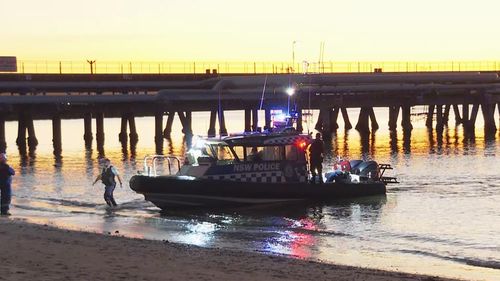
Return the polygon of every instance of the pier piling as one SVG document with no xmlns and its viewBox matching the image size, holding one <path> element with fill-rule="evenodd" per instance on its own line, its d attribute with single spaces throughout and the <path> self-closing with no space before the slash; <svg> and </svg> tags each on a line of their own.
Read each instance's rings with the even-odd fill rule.
<svg viewBox="0 0 500 281">
<path fill-rule="evenodd" d="M 390 107 L 389 108 L 389 123 L 388 121 L 389 130 L 393 131 L 397 129 L 397 122 L 399 114 L 400 108 L 399 106 L 392 106 Z"/>
<path fill-rule="evenodd" d="M 362 107 L 360 110 L 358 121 L 355 128 L 360 132 L 365 133 L 371 132 L 370 131 L 370 122 L 371 124 L 371 128 L 373 132 L 379 129 L 379 126 L 376 120 L 376 118 L 374 112 L 373 107 Z"/>
<path fill-rule="evenodd" d="M 436 105 L 436 130 L 438 133 L 442 133 L 444 129 L 444 125 L 443 110 L 443 105 Z M 431 127 L 432 129 L 432 126 Z"/>
<path fill-rule="evenodd" d="M 444 110 L 443 117 L 443 121 L 444 125 L 448 125 L 449 119 L 449 115 L 451 107 L 451 105 L 447 104 L 449 105 L 446 105 Z"/>
<path fill-rule="evenodd" d="M 122 144 L 126 144 L 128 141 L 128 131 L 127 127 L 128 123 L 128 114 L 124 113 L 121 117 L 121 126 L 119 136 L 119 140 Z"/>
<path fill-rule="evenodd" d="M 469 139 L 473 139 L 475 136 L 475 124 L 477 117 L 479 109 L 479 104 L 475 103 L 473 105 L 469 116 L 469 105 L 465 103 L 462 112 L 463 110 L 463 117 L 462 115 L 465 138 Z"/>
<path fill-rule="evenodd" d="M 469 104 L 464 103 L 462 106 L 462 123 L 465 127 L 469 125 L 468 123 L 469 121 Z"/>
<path fill-rule="evenodd" d="M 184 113 L 185 112 L 179 111 L 177 111 L 177 113 L 179 117 L 182 127 L 182 133 L 187 134 L 187 128 L 186 117 Z"/>
<path fill-rule="evenodd" d="M 329 111 L 330 117 L 330 129 L 332 132 L 337 130 L 339 127 L 337 122 L 339 114 L 340 109 L 338 108 L 340 107 L 336 107 L 332 110 L 334 111 Z"/>
<path fill-rule="evenodd" d="M 252 111 L 249 109 L 245 109 L 244 112 L 244 131 L 246 132 L 250 132 L 252 128 L 251 127 L 251 117 Z"/>
<path fill-rule="evenodd" d="M 332 108 L 322 108 L 324 109 L 320 109 L 320 113 L 318 119 L 319 127 L 319 131 L 322 131 L 323 135 L 323 137 L 328 137 L 330 136 L 332 132 L 331 117 Z"/>
<path fill-rule="evenodd" d="M 500 103 L 497 104 L 499 116 L 499 128 L 500 126 Z M 494 115 L 494 111 L 493 109 L 493 113 Z"/>
<path fill-rule="evenodd" d="M 92 130 L 92 114 L 90 113 L 85 113 L 84 116 L 84 137 L 85 145 L 88 149 L 89 148 L 92 146 L 93 135 Z"/>
<path fill-rule="evenodd" d="M 497 129 L 494 118 L 495 108 L 495 104 L 482 103 L 481 108 L 484 120 L 484 124 L 485 134 L 490 135 L 495 134 L 497 130 Z"/>
<path fill-rule="evenodd" d="M 404 105 L 400 108 L 402 108 L 402 117 L 401 126 L 403 127 L 403 131 L 410 131 L 414 128 L 413 127 L 411 123 L 411 106 L 407 105 Z M 409 135 L 408 133 L 407 135 Z"/>
<path fill-rule="evenodd" d="M 366 107 L 362 107 L 360 110 L 357 125 L 356 123 L 355 129 L 362 133 L 367 133 L 370 131 L 369 124 L 369 109 Z"/>
<path fill-rule="evenodd" d="M 102 112 L 98 112 L 97 114 L 96 112 L 96 137 L 97 145 L 100 146 L 104 146 L 105 137 L 104 128 L 104 115 Z"/>
<path fill-rule="evenodd" d="M 211 110 L 210 112 L 210 116 L 208 133 L 208 137 L 215 137 L 216 135 L 216 128 L 217 111 L 215 110 Z M 247 131 L 247 123 L 245 123 L 245 131 Z M 250 126 L 250 125 L 248 122 L 248 130 Z M 245 122 L 247 122 L 247 119 L 245 119 Z"/>
<path fill-rule="evenodd" d="M 320 109 L 319 112 L 318 118 L 316 123 L 315 124 L 315 130 L 320 131 L 322 131 L 323 127 L 323 116 L 325 113 L 324 109 Z"/>
<path fill-rule="evenodd" d="M 265 127 L 266 129 L 270 129 L 271 127 L 271 110 L 267 108 L 265 110 Z"/>
<path fill-rule="evenodd" d="M 426 119 L 426 127 L 428 128 L 432 128 L 433 126 L 433 118 L 435 109 L 435 105 L 433 104 L 431 105 L 429 105 L 427 114 Z"/>
<path fill-rule="evenodd" d="M 257 109 L 253 109 L 252 112 L 252 127 L 251 125 L 252 131 L 256 132 L 258 127 L 258 111 Z"/>
<path fill-rule="evenodd" d="M 25 120 L 26 124 L 27 132 L 28 130 L 28 136 L 27 141 L 30 148 L 33 148 L 37 146 L 38 145 L 38 141 L 35 132 L 33 117 L 31 115 L 27 115 Z"/>
<path fill-rule="evenodd" d="M 132 113 L 131 112 L 128 116 L 129 129 L 130 131 L 129 136 L 130 140 L 131 148 L 135 146 L 139 140 L 137 131 L 136 126 L 135 119 L 135 115 Z"/>
<path fill-rule="evenodd" d="M 461 115 L 460 112 L 459 108 L 457 104 L 454 104 L 453 107 L 453 109 L 455 117 L 455 125 L 458 125 L 463 123 L 463 120 Z"/>
<path fill-rule="evenodd" d="M 342 117 L 344 121 L 345 127 L 344 125 L 345 130 L 349 130 L 353 127 L 349 119 L 348 112 L 347 114 L 347 109 L 344 107 L 341 108 Z"/>
<path fill-rule="evenodd" d="M 24 113 L 19 113 L 18 120 L 18 135 L 16 140 L 16 144 L 21 148 L 26 148 L 27 144 L 26 143 L 27 138 L 26 135 L 26 117 Z"/>
<path fill-rule="evenodd" d="M 470 127 L 475 128 L 475 125 L 479 109 L 479 104 L 477 103 L 475 104 L 473 104 L 473 105 L 469 122 L 469 126 L 472 126 Z"/>
<path fill-rule="evenodd" d="M 175 111 L 171 111 L 167 113 L 167 119 L 164 131 L 163 132 L 163 137 L 165 138 L 169 138 L 171 135 L 173 123 L 175 115 Z M 212 125 L 212 114 L 210 117 L 210 126 L 213 126 Z M 210 136 L 210 128 L 208 135 Z M 213 129 L 214 131 L 215 133 L 215 129 Z M 211 128 L 213 127 L 209 127 Z M 214 122 L 215 124 L 215 121 Z"/>
<path fill-rule="evenodd" d="M 187 131 L 186 135 L 190 135 L 189 136 L 193 134 L 192 127 L 192 111 L 186 111 L 186 119 Z"/>
<path fill-rule="evenodd" d="M 371 124 L 372 131 L 375 131 L 379 129 L 379 126 L 377 120 L 376 122 L 376 118 L 373 107 L 369 107 L 371 108 L 368 108 L 369 117 Z"/>
<path fill-rule="evenodd" d="M 179 111 L 177 112 L 181 122 L 183 128 L 182 131 L 185 135 L 192 135 L 192 116 L 191 111 L 181 112 L 183 111 Z"/>
<path fill-rule="evenodd" d="M 62 135 L 61 122 L 61 118 L 59 115 L 55 115 L 52 119 L 52 123 L 53 131 L 52 139 L 54 152 L 55 155 L 60 155 L 62 151 Z"/>
<path fill-rule="evenodd" d="M 219 122 L 219 128 L 220 128 L 219 132 L 221 136 L 227 136 L 228 134 L 225 122 L 225 119 L 224 112 L 221 108 L 218 112 Z"/>
<path fill-rule="evenodd" d="M 155 144 L 158 146 L 163 143 L 163 112 L 161 111 L 159 111 L 155 113 L 155 135 L 154 140 L 155 138 Z"/>
</svg>

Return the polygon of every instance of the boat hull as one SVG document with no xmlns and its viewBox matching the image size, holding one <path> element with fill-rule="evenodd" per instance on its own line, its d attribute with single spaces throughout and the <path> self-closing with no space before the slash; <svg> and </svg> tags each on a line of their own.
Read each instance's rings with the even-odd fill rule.
<svg viewBox="0 0 500 281">
<path fill-rule="evenodd" d="M 242 182 L 202 179 L 197 179 L 190 177 L 167 176 L 155 177 L 136 175 L 131 178 L 130 187 L 136 192 L 144 195 L 146 199 L 162 209 L 190 207 L 240 207 L 254 205 L 286 203 L 305 201 L 328 201 L 347 198 L 353 198 L 385 194 L 386 190 L 385 184 L 381 182 L 353 183 L 327 183 L 321 184 L 299 183 L 264 183 Z"/>
</svg>

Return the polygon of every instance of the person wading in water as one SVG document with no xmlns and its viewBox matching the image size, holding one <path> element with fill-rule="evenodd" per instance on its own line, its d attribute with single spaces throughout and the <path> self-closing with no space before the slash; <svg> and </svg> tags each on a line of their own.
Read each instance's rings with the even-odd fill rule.
<svg viewBox="0 0 500 281">
<path fill-rule="evenodd" d="M 111 161 L 107 158 L 103 160 L 104 162 L 104 167 L 100 175 L 99 174 L 93 184 L 94 186 L 100 179 L 105 187 L 104 198 L 105 202 L 111 207 L 118 206 L 113 196 L 114 188 L 115 190 L 116 184 L 115 177 L 118 178 L 119 183 L 122 188 L 122 181 L 116 168 L 111 165 Z"/>
<path fill-rule="evenodd" d="M 14 169 L 7 164 L 7 157 L 5 153 L 0 153 L 0 188 L 1 194 L 0 198 L 1 206 L 1 215 L 10 216 L 9 210 L 11 201 L 11 197 L 12 193 L 11 188 L 12 177 L 15 173 Z"/>
</svg>

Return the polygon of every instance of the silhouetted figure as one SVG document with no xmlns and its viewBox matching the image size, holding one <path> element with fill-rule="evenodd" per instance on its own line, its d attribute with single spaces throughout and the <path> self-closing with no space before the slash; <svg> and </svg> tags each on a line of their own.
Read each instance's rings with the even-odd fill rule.
<svg viewBox="0 0 500 281">
<path fill-rule="evenodd" d="M 317 173 L 319 176 L 319 180 L 321 184 L 323 181 L 322 170 L 322 166 L 324 151 L 324 143 L 321 138 L 321 134 L 317 132 L 315 140 L 313 141 L 309 147 L 310 165 L 311 172 L 312 176 L 312 182 L 315 183 Z"/>
<path fill-rule="evenodd" d="M 11 196 L 12 194 L 11 189 L 11 185 L 12 177 L 15 173 L 14 169 L 7 164 L 7 157 L 5 153 L 0 153 L 0 188 L 1 194 L 0 192 L 1 211 L 1 215 L 10 215 L 9 211 L 11 200 Z"/>
<path fill-rule="evenodd" d="M 248 156 L 248 161 L 251 162 L 263 162 L 262 151 L 258 151 L 256 147 L 253 147 L 251 150 L 250 154 Z"/>
<path fill-rule="evenodd" d="M 90 73 L 93 74 L 94 74 L 94 69 L 96 61 L 94 60 L 87 60 L 88 64 L 89 62 L 90 68 Z"/>
</svg>

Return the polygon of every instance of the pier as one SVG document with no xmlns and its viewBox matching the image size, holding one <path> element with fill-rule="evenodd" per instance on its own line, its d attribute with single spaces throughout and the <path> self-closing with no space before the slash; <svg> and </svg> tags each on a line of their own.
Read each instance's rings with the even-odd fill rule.
<svg viewBox="0 0 500 281">
<path fill-rule="evenodd" d="M 500 79 L 497 72 L 353 73 L 309 74 L 258 74 L 254 75 L 220 74 L 209 72 L 200 74 L 0 74 L 0 150 L 6 150 L 5 133 L 5 121 L 18 121 L 18 134 L 16 143 L 20 147 L 36 147 L 38 142 L 33 120 L 45 119 L 52 120 L 54 152 L 59 154 L 62 150 L 61 119 L 83 119 L 82 135 L 87 147 L 91 147 L 94 139 L 101 149 L 105 142 L 104 126 L 106 117 L 121 118 L 120 142 L 134 146 L 139 140 L 139 134 L 135 125 L 135 117 L 153 116 L 155 125 L 155 142 L 160 149 L 165 138 L 171 135 L 174 118 L 179 118 L 183 128 L 182 132 L 188 136 L 192 134 L 192 113 L 199 111 L 211 112 L 207 136 L 227 135 L 224 111 L 229 110 L 241 110 L 244 115 L 241 131 L 250 132 L 270 127 L 272 110 L 282 109 L 297 111 L 299 122 L 307 110 L 320 110 L 314 128 L 328 137 L 338 129 L 341 120 L 345 129 L 353 128 L 364 134 L 376 131 L 382 126 L 387 126 L 392 132 L 401 128 L 406 136 L 412 129 L 411 115 L 413 106 L 426 106 L 426 125 L 438 133 L 450 122 L 449 115 L 453 109 L 456 124 L 462 124 L 467 135 L 473 137 L 477 118 L 483 118 L 485 126 L 485 135 L 495 135 L 498 127 L 495 112 L 500 109 Z M 389 109 L 389 124 L 379 124 L 374 110 L 377 106 Z M 358 120 L 349 120 L 347 108 L 360 108 Z M 258 120 L 260 110 L 264 111 L 265 120 Z M 297 129 L 303 129 L 300 121 Z M 220 129 L 216 131 L 217 122 Z"/>
</svg>

